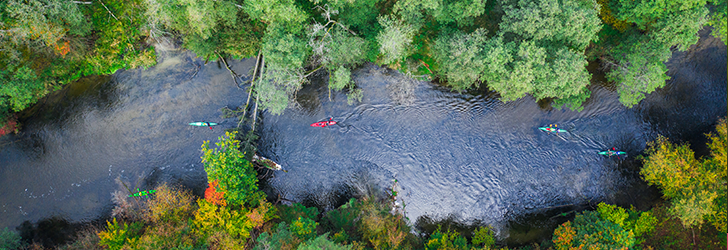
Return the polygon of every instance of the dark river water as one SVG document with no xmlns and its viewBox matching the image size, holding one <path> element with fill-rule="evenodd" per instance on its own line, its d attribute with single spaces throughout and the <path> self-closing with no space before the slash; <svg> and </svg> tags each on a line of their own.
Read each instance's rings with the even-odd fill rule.
<svg viewBox="0 0 728 250">
<path fill-rule="evenodd" d="M 670 81 L 631 110 L 621 105 L 614 86 L 597 73 L 592 81 L 592 95 L 581 112 L 553 109 L 528 97 L 506 103 L 499 101 L 497 94 L 484 91 L 458 94 L 432 83 L 413 80 L 395 71 L 368 64 L 354 71 L 353 78 L 365 93 L 361 103 L 348 105 L 344 93 L 333 93 L 330 101 L 324 77 L 319 76 L 297 93 L 296 104 L 278 116 L 263 113 L 258 129 L 260 133 L 259 153 L 280 163 L 288 172 L 279 172 L 263 186 L 289 199 L 331 209 L 348 195 L 364 192 L 371 186 L 388 187 L 397 179 L 401 187 L 407 215 L 413 222 L 423 216 L 435 219 L 450 217 L 465 223 L 483 223 L 493 225 L 501 238 L 518 236 L 516 243 L 530 240 L 528 231 L 534 228 L 552 228 L 557 222 L 548 217 L 532 219 L 533 215 L 553 212 L 557 208 L 586 206 L 601 201 L 636 205 L 642 197 L 654 197 L 654 189 L 646 188 L 635 173 L 634 160 L 658 134 L 699 146 L 720 117 L 726 116 L 726 46 L 703 31 L 703 38 L 687 52 L 676 52 L 668 64 Z M 234 84 L 227 70 L 216 63 L 205 64 L 188 52 L 159 48 L 160 64 L 147 70 L 124 71 L 109 77 L 92 77 L 70 85 L 23 113 L 21 133 L 0 138 L 0 227 L 15 227 L 24 221 L 34 222 L 51 216 L 59 216 L 71 221 L 86 221 L 108 215 L 112 207 L 110 193 L 120 188 L 114 180 L 119 178 L 143 189 L 162 182 L 183 184 L 201 194 L 207 183 L 200 159 L 200 146 L 204 140 L 216 141 L 225 129 L 237 126 L 235 119 L 221 119 L 220 108 L 244 105 L 246 93 Z M 612 146 L 628 153 L 627 159 L 606 158 L 596 153 Z M 537 127 L 554 123 L 570 132 L 556 135 L 540 132 Z M 337 126 L 314 129 L 308 125 L 329 116 L 340 122 Z M 230 61 L 235 72 L 244 73 L 253 67 L 254 60 Z M 188 122 L 204 120 L 223 123 L 214 129 L 186 126 Z"/>
</svg>

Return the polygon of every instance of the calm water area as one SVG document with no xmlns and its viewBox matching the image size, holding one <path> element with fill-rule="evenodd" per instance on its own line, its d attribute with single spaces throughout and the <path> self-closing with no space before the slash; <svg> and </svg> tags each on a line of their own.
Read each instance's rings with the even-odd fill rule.
<svg viewBox="0 0 728 250">
<path fill-rule="evenodd" d="M 512 102 L 502 103 L 495 92 L 481 91 L 457 93 L 435 83 L 413 80 L 396 71 L 367 64 L 353 71 L 353 78 L 364 93 L 363 102 L 348 106 L 345 93 L 328 93 L 325 74 L 318 75 L 297 94 L 295 103 L 281 115 L 261 114 L 257 129 L 260 136 L 258 153 L 282 164 L 288 173 L 278 172 L 261 187 L 288 199 L 331 209 L 345 200 L 374 186 L 382 190 L 391 186 L 396 177 L 401 188 L 400 198 L 406 205 L 406 215 L 414 222 L 425 217 L 437 220 L 447 218 L 464 223 L 482 223 L 494 226 L 499 237 L 515 245 L 552 233 L 553 227 L 565 219 L 554 214 L 587 208 L 601 201 L 647 208 L 660 194 L 639 180 L 637 156 L 660 134 L 675 141 L 690 142 L 698 152 L 704 151 L 704 134 L 711 131 L 719 118 L 726 116 L 726 45 L 703 31 L 701 40 L 687 52 L 676 52 L 667 64 L 672 80 L 631 109 L 620 105 L 614 84 L 606 81 L 595 63 L 589 64 L 592 74 L 591 96 L 581 112 L 555 109 L 528 96 Z M 215 141 L 238 122 L 234 119 L 222 119 L 220 108 L 244 106 L 247 93 L 235 85 L 227 69 L 216 62 L 206 64 L 188 51 L 159 47 L 159 64 L 147 70 L 128 70 L 104 77 L 90 77 L 69 85 L 22 113 L 20 134 L 0 137 L 0 227 L 14 228 L 26 221 L 33 222 L 56 215 L 71 222 L 87 221 L 109 215 L 112 208 L 111 192 L 121 189 L 114 179 L 124 180 L 143 190 L 164 182 L 183 185 L 201 196 L 207 181 L 200 159 L 200 145 L 206 140 Z M 255 60 L 229 61 L 234 71 L 243 74 L 254 68 Z M 627 157 L 607 158 L 596 153 L 612 147 L 628 152 Z M 570 132 L 549 135 L 536 128 L 553 123 Z M 312 128 L 309 124 L 331 116 L 340 123 L 326 128 Z M 222 123 L 213 129 L 189 126 L 192 121 L 209 121 Z"/>
</svg>

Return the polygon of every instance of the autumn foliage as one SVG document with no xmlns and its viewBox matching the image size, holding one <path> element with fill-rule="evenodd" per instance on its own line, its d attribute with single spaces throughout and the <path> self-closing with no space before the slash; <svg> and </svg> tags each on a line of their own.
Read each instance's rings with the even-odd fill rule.
<svg viewBox="0 0 728 250">
<path fill-rule="evenodd" d="M 218 182 L 219 181 L 215 180 L 214 181 L 208 184 L 208 188 L 205 191 L 205 200 L 213 204 L 220 206 L 226 206 L 227 204 L 226 200 L 224 198 L 224 193 L 219 186 Z"/>
</svg>

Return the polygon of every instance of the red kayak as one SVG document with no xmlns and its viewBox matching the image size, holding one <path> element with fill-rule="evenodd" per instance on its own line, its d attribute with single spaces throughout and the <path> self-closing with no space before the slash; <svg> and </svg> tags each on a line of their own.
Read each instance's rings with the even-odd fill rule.
<svg viewBox="0 0 728 250">
<path fill-rule="evenodd" d="M 337 122 L 332 120 L 328 120 L 330 121 L 323 121 L 314 123 L 309 126 L 316 127 L 324 127 L 337 124 Z"/>
</svg>

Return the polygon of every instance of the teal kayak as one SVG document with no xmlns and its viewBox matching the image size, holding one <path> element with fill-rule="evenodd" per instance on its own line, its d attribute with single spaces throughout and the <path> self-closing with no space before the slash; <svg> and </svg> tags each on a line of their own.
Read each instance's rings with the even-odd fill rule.
<svg viewBox="0 0 728 250">
<path fill-rule="evenodd" d="M 204 126 L 202 127 L 213 126 L 218 125 L 218 123 L 210 122 L 192 122 L 194 123 L 189 123 L 189 125 L 194 126 Z"/>
<path fill-rule="evenodd" d="M 606 150 L 608 151 L 603 151 L 598 153 L 598 154 L 607 156 L 618 155 L 626 155 L 626 152 L 620 151 L 616 151 Z"/>
<path fill-rule="evenodd" d="M 540 130 L 547 132 L 567 132 L 567 130 L 562 129 L 558 129 L 550 127 L 539 127 Z"/>
</svg>

